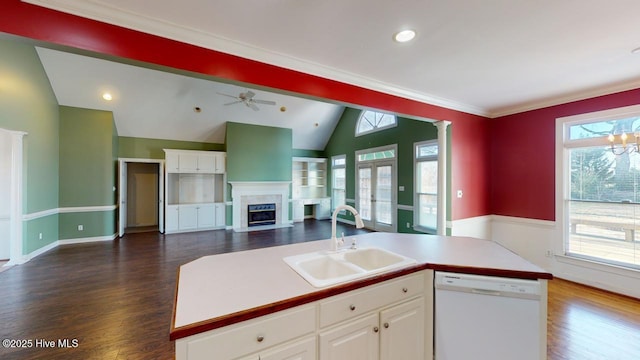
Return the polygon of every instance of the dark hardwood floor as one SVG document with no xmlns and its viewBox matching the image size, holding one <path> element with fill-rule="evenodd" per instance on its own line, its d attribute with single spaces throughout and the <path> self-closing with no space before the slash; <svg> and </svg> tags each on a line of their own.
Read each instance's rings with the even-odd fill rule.
<svg viewBox="0 0 640 360">
<path fill-rule="evenodd" d="M 153 233 L 139 233 L 127 235 L 115 241 L 61 246 L 42 255 L 27 263 L 0 273 L 0 339 L 25 340 L 20 344 L 27 348 L 0 348 L 0 359 L 173 359 L 175 346 L 168 338 L 177 270 L 180 265 L 205 255 L 324 239 L 330 237 L 330 222 L 310 220 L 290 228 L 248 233 L 235 233 L 231 231 L 214 231 L 168 235 Z M 549 359 L 640 359 L 640 301 L 560 280 L 552 280 L 549 286 Z M 365 231 L 339 224 L 339 231 L 348 235 Z M 69 347 L 61 348 L 66 339 Z"/>
</svg>

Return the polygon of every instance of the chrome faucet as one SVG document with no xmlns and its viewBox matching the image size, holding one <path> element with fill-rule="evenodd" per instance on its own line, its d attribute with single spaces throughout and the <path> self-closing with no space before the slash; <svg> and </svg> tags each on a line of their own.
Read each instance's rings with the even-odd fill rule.
<svg viewBox="0 0 640 360">
<path fill-rule="evenodd" d="M 364 224 L 360 215 L 356 209 L 351 206 L 347 205 L 338 205 L 334 211 L 332 217 L 332 234 L 330 246 L 330 251 L 337 251 L 339 247 L 344 243 L 344 238 L 339 240 L 336 235 L 337 229 L 337 214 L 342 210 L 348 210 L 353 214 L 355 218 L 356 228 L 363 228 Z"/>
</svg>

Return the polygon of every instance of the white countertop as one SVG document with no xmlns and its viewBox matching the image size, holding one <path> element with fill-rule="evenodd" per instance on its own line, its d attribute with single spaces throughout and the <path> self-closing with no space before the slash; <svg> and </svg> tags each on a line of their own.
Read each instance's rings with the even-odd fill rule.
<svg viewBox="0 0 640 360">
<path fill-rule="evenodd" d="M 208 256 L 203 257 L 180 267 L 172 328 L 172 332 L 204 322 L 211 322 L 239 315 L 252 317 L 246 313 L 254 309 L 277 305 L 290 299 L 305 297 L 326 289 L 313 288 L 281 259 L 288 256 L 329 249 L 329 239 L 302 243 Z M 359 246 L 377 246 L 417 260 L 419 266 L 430 269 L 527 278 L 551 278 L 551 274 L 527 261 L 498 244 L 491 241 L 464 237 L 386 233 L 379 232 L 346 237 L 345 243 L 351 244 L 351 238 L 356 238 Z"/>
</svg>

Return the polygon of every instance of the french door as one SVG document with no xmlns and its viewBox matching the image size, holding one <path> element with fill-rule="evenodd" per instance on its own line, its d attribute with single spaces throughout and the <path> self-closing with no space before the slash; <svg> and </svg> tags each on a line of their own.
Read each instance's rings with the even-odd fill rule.
<svg viewBox="0 0 640 360">
<path fill-rule="evenodd" d="M 378 231 L 395 232 L 395 218 L 396 208 L 395 187 L 396 177 L 394 160 L 376 160 L 358 163 L 357 176 L 356 180 L 358 199 L 358 210 L 366 227 L 370 229 Z"/>
</svg>

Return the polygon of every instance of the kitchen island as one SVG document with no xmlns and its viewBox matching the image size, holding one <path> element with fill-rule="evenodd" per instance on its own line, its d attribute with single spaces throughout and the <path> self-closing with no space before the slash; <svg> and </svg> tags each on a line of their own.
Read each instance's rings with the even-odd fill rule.
<svg viewBox="0 0 640 360">
<path fill-rule="evenodd" d="M 345 324 L 360 326 L 368 347 L 382 349 L 382 345 L 408 336 L 382 338 L 384 331 L 374 324 L 388 325 L 390 321 L 379 321 L 396 311 L 412 313 L 411 318 L 425 320 L 411 326 L 411 334 L 419 327 L 420 340 L 433 339 L 433 271 L 441 271 L 536 280 L 540 282 L 544 291 L 541 303 L 545 317 L 539 321 L 546 323 L 546 282 L 552 275 L 494 242 L 471 238 L 389 233 L 370 233 L 348 237 L 347 245 L 355 238 L 359 247 L 378 247 L 416 260 L 415 264 L 399 269 L 323 288 L 314 288 L 283 261 L 285 257 L 329 249 L 329 240 L 316 241 L 205 257 L 180 266 L 170 336 L 171 340 L 176 340 L 176 359 L 196 359 L 203 355 L 216 359 L 286 359 L 290 352 L 300 359 L 332 359 L 333 338 L 346 338 L 350 330 Z M 421 358 L 431 358 L 433 342 L 425 341 L 420 347 Z M 380 333 L 380 338 L 371 336 L 371 332 Z"/>
</svg>

